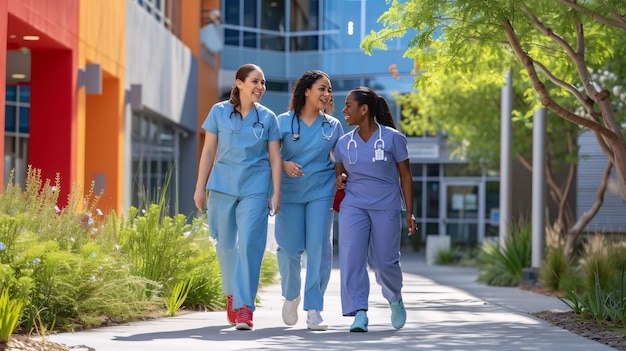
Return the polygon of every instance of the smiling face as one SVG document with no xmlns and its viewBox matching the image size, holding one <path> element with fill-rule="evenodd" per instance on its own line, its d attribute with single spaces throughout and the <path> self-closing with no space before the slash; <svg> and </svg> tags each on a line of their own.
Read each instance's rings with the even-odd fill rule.
<svg viewBox="0 0 626 351">
<path fill-rule="evenodd" d="M 329 78 L 322 76 L 312 84 L 310 88 L 306 89 L 305 93 L 306 99 L 306 105 L 314 106 L 318 110 L 324 110 L 328 108 L 332 100 L 332 88 Z"/>
<path fill-rule="evenodd" d="M 236 79 L 236 85 L 239 90 L 239 94 L 242 104 L 258 102 L 260 101 L 262 96 L 266 89 L 265 83 L 265 79 L 264 75 L 261 71 L 257 70 L 251 70 L 245 80 Z"/>
<path fill-rule="evenodd" d="M 342 113 L 344 113 L 346 121 L 348 125 L 358 125 L 367 120 L 367 112 L 368 106 L 364 104 L 359 106 L 358 101 L 354 99 L 354 95 L 355 94 L 351 93 L 346 96 L 344 109 L 342 109 Z"/>
</svg>

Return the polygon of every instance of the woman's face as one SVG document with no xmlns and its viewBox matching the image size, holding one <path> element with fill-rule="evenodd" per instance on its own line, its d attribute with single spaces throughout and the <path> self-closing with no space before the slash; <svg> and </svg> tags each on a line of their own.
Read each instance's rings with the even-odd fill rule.
<svg viewBox="0 0 626 351">
<path fill-rule="evenodd" d="M 325 110 L 329 107 L 332 100 L 332 87 L 328 77 L 322 76 L 313 83 L 310 88 L 306 89 L 305 93 L 306 99 L 306 105 L 315 106 L 316 109 L 321 110 Z"/>
<path fill-rule="evenodd" d="M 367 105 L 363 105 L 359 106 L 358 102 L 353 98 L 353 93 L 348 94 L 345 100 L 345 105 L 341 112 L 345 114 L 345 119 L 348 125 L 358 125 L 366 119 L 366 115 L 365 113 L 367 109 Z"/>
<path fill-rule="evenodd" d="M 246 102 L 250 103 L 259 102 L 262 96 L 266 89 L 265 84 L 265 78 L 262 72 L 257 70 L 253 70 L 247 76 L 244 81 L 236 80 L 236 84 L 239 90 L 239 95 L 242 103 Z"/>
</svg>

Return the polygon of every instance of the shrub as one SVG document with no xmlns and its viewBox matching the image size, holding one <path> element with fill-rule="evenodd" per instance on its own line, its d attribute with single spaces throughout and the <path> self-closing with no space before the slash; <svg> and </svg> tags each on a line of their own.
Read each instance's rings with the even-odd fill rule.
<svg viewBox="0 0 626 351">
<path fill-rule="evenodd" d="M 522 268 L 530 266 L 531 256 L 531 230 L 530 225 L 522 221 L 511 225 L 511 231 L 507 237 L 504 248 L 500 246 L 499 242 L 495 241 L 485 241 L 482 245 L 478 258 L 480 271 L 477 280 L 489 285 L 508 286 L 518 286 L 522 279 Z"/>
</svg>

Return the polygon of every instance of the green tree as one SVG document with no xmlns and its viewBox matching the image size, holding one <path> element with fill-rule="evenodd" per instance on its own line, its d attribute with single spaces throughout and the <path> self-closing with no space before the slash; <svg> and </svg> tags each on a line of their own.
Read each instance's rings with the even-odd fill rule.
<svg viewBox="0 0 626 351">
<path fill-rule="evenodd" d="M 494 139 L 494 113 L 490 114 L 491 121 L 484 121 L 488 111 L 499 107 L 499 90 L 509 69 L 521 79 L 513 79 L 516 86 L 515 116 L 518 123 L 531 125 L 530 116 L 541 104 L 565 121 L 573 122 L 575 126 L 585 127 L 594 132 L 602 149 L 609 159 L 603 183 L 593 210 L 573 224 L 561 224 L 567 231 L 568 239 L 575 238 L 601 205 L 603 189 L 606 185 L 611 165 L 615 163 L 623 194 L 626 200 L 626 146 L 618 111 L 620 92 L 608 88 L 614 83 L 605 79 L 594 80 L 594 67 L 603 67 L 615 54 L 620 34 L 626 27 L 624 20 L 616 14 L 615 8 L 622 8 L 624 1 L 587 1 L 583 7 L 567 0 L 545 1 L 487 1 L 471 0 L 461 1 L 414 0 L 401 3 L 393 1 L 388 11 L 380 17 L 385 29 L 370 33 L 361 46 L 370 54 L 374 48 L 385 49 L 385 42 L 395 37 L 404 36 L 408 30 L 416 30 L 405 55 L 415 59 L 420 71 L 415 86 L 426 95 L 439 88 L 449 93 L 456 88 L 457 94 L 440 101 L 433 100 L 430 107 L 426 99 L 407 98 L 413 112 L 435 110 L 437 114 L 426 114 L 429 121 L 441 121 L 438 117 L 456 113 L 463 115 L 445 128 L 450 135 L 463 136 L 450 139 L 470 153 L 488 159 L 497 157 L 492 146 L 479 140 Z M 577 149 L 575 141 L 578 130 L 567 123 L 552 123 L 548 126 L 561 133 L 561 137 L 548 142 L 555 158 L 568 159 L 571 173 Z M 567 196 L 567 188 L 558 189 L 547 177 L 551 195 Z M 531 154 L 524 147 L 527 143 L 515 143 L 517 155 Z M 408 130 L 422 123 L 423 119 L 412 119 L 411 123 L 402 126 Z M 528 137 L 528 128 L 516 128 L 518 137 Z M 566 251 L 571 251 L 574 241 L 568 240 Z M 469 92 L 481 94 L 482 98 L 464 95 Z M 561 220 L 572 216 L 564 210 Z M 519 85 L 528 83 L 529 90 Z"/>
<path fill-rule="evenodd" d="M 469 61 L 473 63 L 472 71 L 493 71 L 493 67 L 478 60 L 482 51 L 486 51 L 501 58 L 503 62 L 511 64 L 514 59 L 521 63 L 542 105 L 560 117 L 594 132 L 602 149 L 616 168 L 623 196 L 626 201 L 626 143 L 623 129 L 614 110 L 617 97 L 601 82 L 593 82 L 591 66 L 599 67 L 614 54 L 616 41 L 626 31 L 626 20 L 619 13 L 626 5 L 626 0 L 590 0 L 583 3 L 567 0 L 546 1 L 542 0 L 517 0 L 513 1 L 471 0 L 444 1 L 434 0 L 411 0 L 401 3 L 395 0 L 391 4 L 390 9 L 381 16 L 384 28 L 377 32 L 372 31 L 361 44 L 365 51 L 371 53 L 374 48 L 386 49 L 385 42 L 396 37 L 403 37 L 409 29 L 416 31 L 405 54 L 416 59 L 422 72 L 417 81 L 428 81 L 435 71 L 447 72 L 456 69 L 459 60 L 463 66 Z M 429 50 L 423 50 L 433 45 L 447 53 L 446 59 L 434 61 L 429 60 Z M 573 109 L 559 101 L 560 96 L 571 96 L 581 109 Z M 467 45 L 475 41 L 480 45 Z M 561 89 L 548 89 L 550 85 Z M 505 72 L 494 72 L 503 76 Z"/>
</svg>

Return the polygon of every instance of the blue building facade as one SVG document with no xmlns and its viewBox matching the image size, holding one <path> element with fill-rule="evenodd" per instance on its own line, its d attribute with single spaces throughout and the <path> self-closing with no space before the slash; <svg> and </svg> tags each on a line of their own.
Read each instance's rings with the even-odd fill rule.
<svg viewBox="0 0 626 351">
<path fill-rule="evenodd" d="M 367 86 L 386 97 L 399 126 L 401 109 L 392 95 L 408 93 L 413 90 L 414 76 L 410 75 L 414 67 L 413 61 L 403 57 L 409 37 L 395 39 L 388 43 L 388 50 L 375 50 L 372 56 L 364 54 L 360 44 L 366 35 L 383 27 L 378 18 L 389 8 L 385 1 L 377 0 L 222 0 L 221 6 L 224 40 L 224 47 L 220 54 L 220 72 L 219 87 L 222 98 L 227 98 L 233 85 L 235 72 L 243 63 L 255 63 L 264 69 L 268 88 L 261 102 L 278 113 L 287 110 L 294 82 L 304 71 L 317 68 L 330 74 L 335 102 L 334 115 L 343 121 L 342 109 L 346 94 L 356 86 Z M 414 178 L 415 215 L 420 225 L 419 239 L 425 239 L 426 235 L 450 235 L 452 243 L 467 244 L 480 243 L 486 236 L 499 234 L 492 217 L 499 204 L 499 177 L 486 171 L 470 172 L 464 160 L 451 158 L 444 133 L 409 138 L 410 159 Z M 398 75 L 391 74 L 391 66 L 397 71 Z"/>
</svg>

